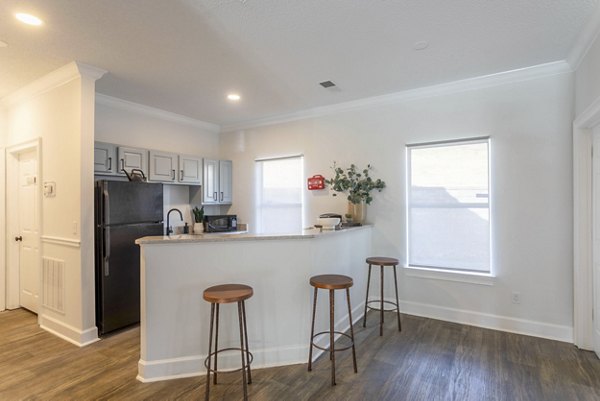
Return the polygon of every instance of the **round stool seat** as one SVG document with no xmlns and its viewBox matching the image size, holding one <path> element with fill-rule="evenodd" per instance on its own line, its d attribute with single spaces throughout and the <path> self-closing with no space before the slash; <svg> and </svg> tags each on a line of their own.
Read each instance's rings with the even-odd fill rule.
<svg viewBox="0 0 600 401">
<path fill-rule="evenodd" d="M 228 303 L 244 301 L 253 295 L 253 289 L 249 286 L 241 284 L 225 284 L 221 285 L 213 286 L 206 289 L 203 294 L 203 299 L 211 303 Z"/>
<path fill-rule="evenodd" d="M 399 263 L 398 259 L 394 258 L 386 257 L 381 257 L 375 256 L 377 257 L 370 257 L 366 259 L 366 263 L 367 263 L 371 265 L 388 266 L 392 266 L 400 264 Z"/>
<path fill-rule="evenodd" d="M 343 275 L 331 274 L 327 274 L 323 275 L 314 276 L 310 278 L 310 285 L 317 288 L 333 290 L 338 289 L 342 289 L 349 288 L 353 286 L 353 278 Z"/>
</svg>

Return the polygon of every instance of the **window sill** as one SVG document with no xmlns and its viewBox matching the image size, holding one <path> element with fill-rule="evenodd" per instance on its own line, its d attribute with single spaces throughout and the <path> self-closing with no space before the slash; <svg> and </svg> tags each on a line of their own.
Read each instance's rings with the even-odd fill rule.
<svg viewBox="0 0 600 401">
<path fill-rule="evenodd" d="M 495 276 L 489 273 L 466 272 L 462 271 L 452 271 L 439 269 L 408 266 L 404 266 L 404 272 L 406 276 L 411 277 L 449 281 L 468 283 L 481 285 L 492 286 L 495 284 Z"/>
</svg>

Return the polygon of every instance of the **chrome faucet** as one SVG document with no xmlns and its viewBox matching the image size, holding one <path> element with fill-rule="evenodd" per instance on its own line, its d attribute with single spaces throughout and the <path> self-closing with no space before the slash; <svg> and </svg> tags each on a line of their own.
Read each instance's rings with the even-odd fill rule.
<svg viewBox="0 0 600 401">
<path fill-rule="evenodd" d="M 167 221 L 166 234 L 167 236 L 174 232 L 171 226 L 170 225 L 170 213 L 174 211 L 178 212 L 180 217 L 181 221 L 183 221 L 183 217 L 182 213 L 179 209 L 175 208 L 173 208 L 169 210 L 167 214 Z"/>
</svg>

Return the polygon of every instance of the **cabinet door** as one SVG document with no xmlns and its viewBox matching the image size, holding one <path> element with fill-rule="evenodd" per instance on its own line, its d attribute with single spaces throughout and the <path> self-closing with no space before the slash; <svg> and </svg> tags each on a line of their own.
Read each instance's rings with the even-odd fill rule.
<svg viewBox="0 0 600 401">
<path fill-rule="evenodd" d="M 125 174 L 121 171 L 124 169 L 129 173 L 130 173 L 132 169 L 138 169 L 143 171 L 147 176 L 148 172 L 148 150 L 144 149 L 134 148 L 118 147 L 118 156 L 119 160 L 118 171 L 121 174 Z"/>
<path fill-rule="evenodd" d="M 225 204 L 232 204 L 232 161 L 228 160 L 219 160 L 219 202 Z"/>
<path fill-rule="evenodd" d="M 178 158 L 176 154 L 153 151 L 150 152 L 149 179 L 154 181 L 171 182 L 175 182 L 177 174 L 177 164 Z"/>
<path fill-rule="evenodd" d="M 219 160 L 203 159 L 203 186 L 202 190 L 203 194 L 203 204 L 214 204 L 218 203 L 219 197 L 218 179 L 219 171 Z"/>
<path fill-rule="evenodd" d="M 94 170 L 95 174 L 114 174 L 116 171 L 116 166 L 117 162 L 116 157 L 116 145 L 112 144 L 105 143 L 99 142 L 95 142 L 94 149 Z"/>
<path fill-rule="evenodd" d="M 202 158 L 197 157 L 193 156 L 179 155 L 179 165 L 178 178 L 179 182 L 193 184 L 202 184 Z"/>
</svg>

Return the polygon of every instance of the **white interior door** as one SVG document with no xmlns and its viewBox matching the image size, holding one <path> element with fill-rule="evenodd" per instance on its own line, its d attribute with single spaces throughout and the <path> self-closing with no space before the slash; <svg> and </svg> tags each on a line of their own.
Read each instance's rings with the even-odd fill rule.
<svg viewBox="0 0 600 401">
<path fill-rule="evenodd" d="M 40 279 L 39 252 L 39 214 L 36 203 L 38 194 L 37 176 L 37 155 L 35 150 L 19 153 L 18 168 L 18 202 L 17 206 L 18 212 L 18 233 L 14 239 L 19 242 L 19 304 L 23 307 L 37 313 L 39 301 L 39 283 Z"/>
</svg>

